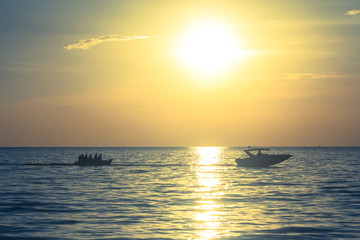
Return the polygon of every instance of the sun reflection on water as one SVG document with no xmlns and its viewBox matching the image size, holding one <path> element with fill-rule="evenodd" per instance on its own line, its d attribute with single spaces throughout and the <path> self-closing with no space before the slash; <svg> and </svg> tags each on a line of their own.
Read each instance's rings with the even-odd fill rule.
<svg viewBox="0 0 360 240">
<path fill-rule="evenodd" d="M 198 160 L 198 165 L 210 165 L 215 164 L 219 162 L 221 153 L 223 152 L 223 148 L 221 147 L 199 147 L 195 149 L 199 157 Z"/>
<path fill-rule="evenodd" d="M 196 190 L 196 194 L 199 198 L 195 207 L 194 206 L 195 211 L 193 218 L 195 221 L 196 235 L 194 239 L 211 239 L 226 235 L 226 234 L 218 232 L 222 224 L 224 212 L 221 211 L 222 206 L 217 201 L 224 193 L 220 190 L 221 176 L 221 168 L 219 168 L 218 164 L 221 158 L 221 154 L 223 153 L 223 148 L 219 147 L 200 147 L 195 149 L 198 156 L 198 162 L 195 168 L 198 184 Z"/>
</svg>

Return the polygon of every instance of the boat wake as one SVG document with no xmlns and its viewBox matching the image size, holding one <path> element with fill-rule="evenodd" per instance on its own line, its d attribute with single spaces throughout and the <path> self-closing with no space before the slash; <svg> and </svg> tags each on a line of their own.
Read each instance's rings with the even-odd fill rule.
<svg viewBox="0 0 360 240">
<path fill-rule="evenodd" d="M 18 164 L 21 165 L 32 165 L 47 166 L 68 166 L 73 165 L 75 164 L 67 163 L 47 163 L 40 161 L 36 161 L 38 162 L 30 162 L 23 164 Z"/>
</svg>

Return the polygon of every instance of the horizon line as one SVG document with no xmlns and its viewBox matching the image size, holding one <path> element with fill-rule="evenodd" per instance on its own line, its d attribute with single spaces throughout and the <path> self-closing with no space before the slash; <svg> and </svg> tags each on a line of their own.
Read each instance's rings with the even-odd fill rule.
<svg viewBox="0 0 360 240">
<path fill-rule="evenodd" d="M 195 148 L 208 147 L 229 148 L 257 148 L 261 147 L 274 148 L 280 147 L 287 148 L 295 147 L 299 148 L 302 147 L 323 148 L 330 147 L 334 148 L 339 147 L 360 147 L 360 145 L 296 145 L 288 146 L 266 145 L 262 145 L 256 146 L 258 145 L 250 146 L 252 145 L 246 146 L 221 146 L 211 145 L 207 146 L 203 145 L 205 146 L 0 146 L 0 148 Z"/>
</svg>

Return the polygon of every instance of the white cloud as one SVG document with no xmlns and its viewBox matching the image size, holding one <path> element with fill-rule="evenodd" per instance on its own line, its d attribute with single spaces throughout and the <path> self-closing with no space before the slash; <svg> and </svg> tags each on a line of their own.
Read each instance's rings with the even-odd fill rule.
<svg viewBox="0 0 360 240">
<path fill-rule="evenodd" d="M 329 79 L 338 80 L 354 80 L 358 81 L 360 79 L 360 75 L 355 74 L 353 75 L 348 75 L 340 74 L 336 72 L 328 72 L 326 73 L 296 73 L 284 75 L 283 77 L 277 78 L 252 78 L 244 79 L 244 81 L 259 81 L 263 82 L 280 81 L 303 81 L 322 80 L 331 80 Z"/>
<path fill-rule="evenodd" d="M 348 11 L 345 15 L 355 15 L 360 14 L 360 10 L 359 9 L 356 9 Z"/>
<path fill-rule="evenodd" d="M 89 38 L 80 40 L 76 43 L 67 45 L 68 46 L 64 46 L 65 49 L 70 50 L 75 49 L 79 49 L 86 50 L 93 46 L 94 46 L 103 42 L 110 41 L 126 41 L 130 40 L 139 39 L 149 38 L 149 36 L 139 36 L 135 35 L 131 36 L 121 35 L 104 35 L 106 36 L 102 36 L 94 38 Z"/>
</svg>

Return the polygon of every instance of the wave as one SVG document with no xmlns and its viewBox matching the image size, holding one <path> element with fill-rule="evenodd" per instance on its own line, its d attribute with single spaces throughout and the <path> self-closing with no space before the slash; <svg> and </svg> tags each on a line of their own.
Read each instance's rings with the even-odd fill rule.
<svg viewBox="0 0 360 240">
<path fill-rule="evenodd" d="M 134 167 L 142 166 L 147 167 L 189 167 L 193 166 L 206 167 L 213 167 L 215 166 L 220 167 L 237 166 L 234 164 L 154 164 L 134 163 L 114 163 L 110 165 L 103 165 L 107 167 L 113 166 Z M 14 166 L 18 165 L 22 166 L 26 165 L 31 166 L 78 166 L 71 163 L 48 163 L 40 161 L 36 161 L 38 162 L 17 163 L 1 163 L 0 165 L 14 165 Z"/>
</svg>

